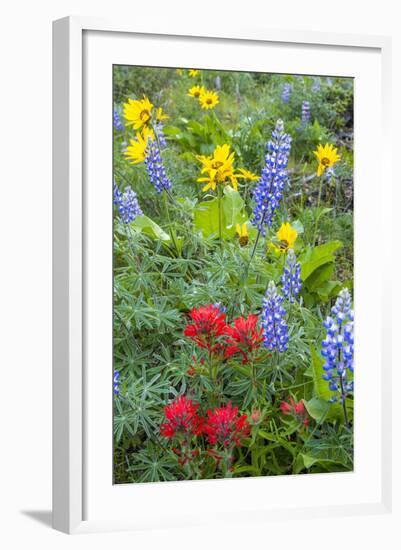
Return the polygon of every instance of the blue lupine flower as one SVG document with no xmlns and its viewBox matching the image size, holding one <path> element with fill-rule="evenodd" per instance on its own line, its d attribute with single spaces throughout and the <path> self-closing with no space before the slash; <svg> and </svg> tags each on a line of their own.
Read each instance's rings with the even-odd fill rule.
<svg viewBox="0 0 401 550">
<path fill-rule="evenodd" d="M 284 296 L 290 303 L 294 302 L 300 291 L 302 286 L 300 274 L 301 269 L 299 264 L 296 259 L 296 255 L 292 249 L 288 249 L 282 277 L 282 291 Z"/>
<path fill-rule="evenodd" d="M 330 87 L 333 85 L 333 81 L 331 77 L 327 77 L 326 80 L 327 85 Z"/>
<path fill-rule="evenodd" d="M 172 186 L 171 182 L 166 173 L 161 156 L 158 144 L 155 140 L 150 140 L 147 147 L 145 162 L 147 172 L 151 182 L 159 194 L 164 190 L 170 190 Z"/>
<path fill-rule="evenodd" d="M 131 187 L 127 187 L 123 193 L 119 189 L 116 183 L 114 183 L 114 203 L 116 206 L 123 222 L 127 224 L 135 220 L 136 217 L 143 215 L 143 213 L 139 205 L 136 193 L 132 189 Z"/>
<path fill-rule="evenodd" d="M 227 309 L 224 305 L 223 307 L 220 302 L 216 302 L 218 303 L 214 303 L 213 306 L 214 308 L 219 310 L 222 313 L 226 313 Z"/>
<path fill-rule="evenodd" d="M 267 153 L 265 157 L 265 166 L 262 170 L 260 179 L 254 191 L 253 196 L 256 203 L 251 222 L 265 237 L 265 226 L 270 227 L 272 223 L 275 212 L 279 207 L 285 186 L 288 181 L 287 167 L 291 144 L 291 138 L 288 134 L 284 133 L 284 125 L 282 121 L 278 119 L 275 129 L 272 134 L 272 138 L 267 145 Z"/>
<path fill-rule="evenodd" d="M 336 177 L 334 166 L 331 166 L 327 168 L 326 169 L 324 173 L 323 176 L 327 181 L 329 181 L 333 178 Z"/>
<path fill-rule="evenodd" d="M 305 100 L 302 102 L 301 113 L 301 119 L 302 127 L 304 127 L 309 123 L 310 119 L 310 105 L 309 101 Z"/>
<path fill-rule="evenodd" d="M 119 131 L 121 131 L 124 129 L 119 112 L 115 109 L 114 108 L 113 116 L 113 120 L 114 128 Z"/>
<path fill-rule="evenodd" d="M 120 382 L 120 373 L 116 370 L 114 370 L 113 377 L 113 391 L 115 395 L 118 395 L 120 392 L 119 384 Z"/>
<path fill-rule="evenodd" d="M 320 91 L 321 87 L 321 82 L 319 77 L 315 77 L 317 78 L 314 78 L 313 83 L 311 89 L 313 93 L 316 93 Z"/>
<path fill-rule="evenodd" d="M 282 98 L 283 103 L 288 103 L 289 101 L 292 89 L 292 87 L 290 83 L 284 83 L 281 95 L 281 100 Z"/>
<path fill-rule="evenodd" d="M 160 121 L 158 121 L 154 123 L 154 129 L 157 136 L 160 147 L 160 148 L 164 148 L 167 147 L 167 144 L 165 135 L 163 131 L 163 123 Z"/>
<path fill-rule="evenodd" d="M 268 286 L 263 302 L 262 314 L 261 315 L 262 319 L 261 323 L 263 330 L 264 345 L 271 351 L 276 350 L 281 353 L 287 349 L 288 345 L 288 326 L 284 319 L 286 313 L 284 309 L 281 305 L 284 299 L 277 291 L 276 287 L 273 281 L 271 281 Z"/>
<path fill-rule="evenodd" d="M 351 308 L 351 297 L 348 289 L 342 289 L 338 296 L 336 302 L 331 311 L 332 315 L 327 317 L 323 324 L 326 329 L 326 337 L 322 342 L 322 348 L 321 353 L 325 360 L 323 367 L 325 371 L 323 378 L 328 381 L 330 390 L 334 393 L 331 402 L 339 401 L 343 403 L 347 395 L 354 390 L 353 380 L 349 380 L 349 373 L 352 373 L 354 369 L 353 363 L 354 347 L 354 314 Z"/>
</svg>

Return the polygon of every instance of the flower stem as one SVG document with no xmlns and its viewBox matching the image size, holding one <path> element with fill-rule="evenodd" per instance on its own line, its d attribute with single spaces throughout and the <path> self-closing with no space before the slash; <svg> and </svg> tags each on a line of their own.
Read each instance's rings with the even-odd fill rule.
<svg viewBox="0 0 401 550">
<path fill-rule="evenodd" d="M 176 251 L 177 255 L 179 255 L 179 250 L 175 237 L 174 231 L 171 227 L 171 222 L 168 203 L 168 197 L 167 190 L 163 190 L 163 195 L 166 214 L 167 219 L 168 223 L 169 231 L 170 236 Z"/>
<path fill-rule="evenodd" d="M 266 211 L 265 211 L 260 222 L 258 229 L 257 237 L 256 237 L 254 245 L 252 249 L 249 261 L 247 265 L 246 266 L 245 274 L 245 278 L 247 277 L 251 263 L 255 254 L 259 240 L 261 235 L 266 213 Z"/>
<path fill-rule="evenodd" d="M 348 415 L 346 408 L 346 400 L 344 391 L 343 380 L 341 375 L 340 378 L 340 382 L 342 398 L 342 402 L 344 417 L 344 421 L 347 428 L 349 428 L 349 424 Z"/>
<path fill-rule="evenodd" d="M 221 185 L 218 184 L 218 200 L 219 228 L 219 235 L 220 247 L 222 247 L 222 189 Z"/>
<path fill-rule="evenodd" d="M 342 372 L 341 372 L 337 374 L 339 374 L 341 397 L 342 404 L 344 416 L 344 422 L 348 429 L 349 427 L 349 423 L 348 416 L 346 408 L 346 394 L 344 388 Z M 340 364 L 342 357 L 342 353 L 340 349 L 338 351 L 338 361 Z M 340 335 L 342 335 L 342 327 L 340 324 Z"/>
<path fill-rule="evenodd" d="M 314 230 L 312 243 L 314 247 L 316 241 L 319 217 L 319 210 L 320 206 L 321 198 L 323 183 L 323 176 L 320 176 L 319 188 L 318 195 L 316 211 L 316 217 Z"/>
</svg>

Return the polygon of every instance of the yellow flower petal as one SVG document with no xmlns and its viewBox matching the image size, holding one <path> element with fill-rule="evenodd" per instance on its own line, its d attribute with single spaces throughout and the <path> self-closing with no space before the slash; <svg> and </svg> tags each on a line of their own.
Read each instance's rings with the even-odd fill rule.
<svg viewBox="0 0 401 550">
<path fill-rule="evenodd" d="M 215 107 L 219 102 L 219 97 L 217 93 L 217 92 L 207 90 L 200 94 L 199 98 L 199 102 L 202 109 L 211 109 Z"/>
<path fill-rule="evenodd" d="M 123 109 L 124 116 L 126 120 L 126 125 L 128 126 L 132 125 L 135 129 L 139 129 L 148 124 L 151 118 L 152 114 L 153 105 L 145 95 L 142 100 L 133 100 L 129 98 L 127 103 L 124 104 Z"/>
<path fill-rule="evenodd" d="M 257 181 L 260 179 L 259 176 L 258 176 L 251 172 L 245 169 L 241 169 L 243 168 L 237 170 L 239 171 L 236 173 L 236 177 L 239 179 L 245 179 L 249 181 Z"/>
<path fill-rule="evenodd" d="M 203 86 L 196 85 L 196 86 L 191 87 L 188 91 L 187 95 L 194 98 L 198 99 L 206 90 L 205 89 Z"/>
<path fill-rule="evenodd" d="M 297 237 L 298 233 L 295 228 L 292 227 L 289 222 L 284 222 L 281 226 L 276 235 L 279 241 L 279 246 L 274 247 L 282 252 L 286 252 L 288 249 L 293 248 L 295 242 Z"/>
<path fill-rule="evenodd" d="M 318 161 L 317 175 L 318 177 L 322 175 L 326 169 L 331 167 L 342 158 L 338 153 L 337 149 L 331 144 L 325 144 L 325 147 L 319 144 L 316 151 L 312 151 L 316 157 Z"/>
</svg>

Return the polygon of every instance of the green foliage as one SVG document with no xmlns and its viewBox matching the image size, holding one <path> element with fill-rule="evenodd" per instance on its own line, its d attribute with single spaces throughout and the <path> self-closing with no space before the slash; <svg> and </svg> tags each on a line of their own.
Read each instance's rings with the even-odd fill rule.
<svg viewBox="0 0 401 550">
<path fill-rule="evenodd" d="M 224 191 L 224 195 L 221 200 L 222 216 L 222 236 L 225 238 L 234 238 L 236 231 L 236 224 L 243 224 L 248 220 L 245 210 L 244 202 L 239 193 L 234 191 L 231 187 L 226 187 Z M 195 229 L 200 231 L 205 238 L 213 235 L 217 237 L 219 233 L 219 201 L 217 197 L 210 200 L 198 203 L 194 211 L 194 225 Z"/>
<path fill-rule="evenodd" d="M 301 267 L 301 278 L 304 285 L 303 290 L 303 294 L 305 301 L 308 305 L 318 302 L 324 302 L 337 295 L 342 286 L 339 281 L 330 280 L 334 272 L 335 262 L 334 252 L 342 247 L 341 241 L 332 241 L 322 245 L 306 248 L 300 259 Z"/>
</svg>

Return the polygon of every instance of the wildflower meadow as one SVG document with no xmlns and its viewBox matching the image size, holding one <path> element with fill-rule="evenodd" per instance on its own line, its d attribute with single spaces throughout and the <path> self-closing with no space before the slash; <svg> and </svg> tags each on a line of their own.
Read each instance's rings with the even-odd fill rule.
<svg viewBox="0 0 401 550">
<path fill-rule="evenodd" d="M 114 402 L 114 483 L 134 483 L 353 471 L 354 326 L 353 303 L 353 80 L 349 78 L 251 73 L 190 69 L 114 66 L 112 123 L 113 129 L 114 276 L 113 363 L 111 386 Z"/>
</svg>

